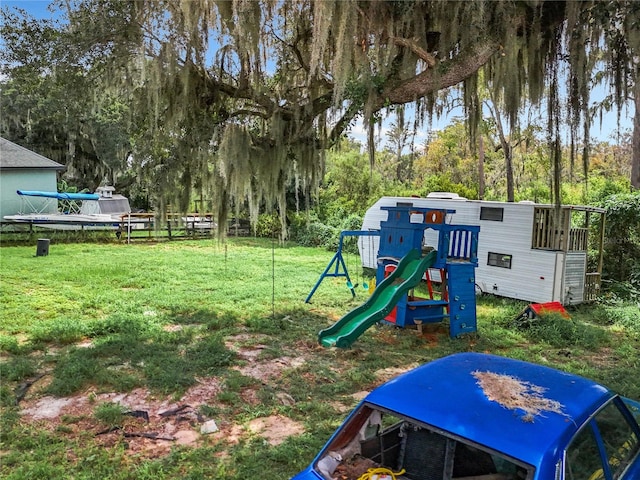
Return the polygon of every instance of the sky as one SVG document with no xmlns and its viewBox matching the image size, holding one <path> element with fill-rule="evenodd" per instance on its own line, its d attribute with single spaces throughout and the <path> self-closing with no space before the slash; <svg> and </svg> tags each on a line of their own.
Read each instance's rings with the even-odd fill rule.
<svg viewBox="0 0 640 480">
<path fill-rule="evenodd" d="M 37 18 L 51 18 L 51 13 L 47 11 L 47 6 L 51 3 L 47 0 L 0 0 L 0 7 L 16 7 L 21 8 L 25 10 L 33 16 Z"/>
<path fill-rule="evenodd" d="M 601 124 L 598 120 L 594 121 L 590 132 L 593 140 L 598 141 L 608 141 L 614 143 L 618 131 L 630 130 L 633 124 L 633 106 L 630 105 L 621 112 L 620 119 L 620 127 L 618 127 L 616 111 L 611 112 L 605 115 Z M 0 0 L 0 7 L 17 7 L 23 9 L 36 18 L 55 18 L 55 14 L 47 10 L 50 0 Z M 430 131 L 442 130 L 456 118 L 463 118 L 464 114 L 461 108 L 454 110 L 448 115 L 440 119 L 433 119 L 433 125 L 427 125 L 415 134 L 414 143 L 416 147 L 423 145 Z M 361 119 L 352 127 L 349 136 L 365 146 L 367 135 Z M 390 128 L 390 123 L 395 120 L 391 118 L 384 122 L 379 134 L 380 138 L 380 148 L 386 144 L 386 133 Z M 592 103 L 601 100 L 608 93 L 603 86 L 592 92 Z M 378 128 L 375 132 L 378 136 Z"/>
</svg>

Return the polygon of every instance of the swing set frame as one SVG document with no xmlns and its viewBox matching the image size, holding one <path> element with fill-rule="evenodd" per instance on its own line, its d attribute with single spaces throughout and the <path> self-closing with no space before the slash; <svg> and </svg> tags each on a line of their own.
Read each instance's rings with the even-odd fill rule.
<svg viewBox="0 0 640 480">
<path fill-rule="evenodd" d="M 351 280 L 343 255 L 344 238 L 352 236 L 379 236 L 381 231 L 344 230 L 340 234 L 338 248 L 335 254 L 323 272 L 313 288 L 307 297 L 304 303 L 309 303 L 313 295 L 322 282 L 325 277 L 345 277 L 353 298 L 356 296 L 355 289 Z"/>
</svg>

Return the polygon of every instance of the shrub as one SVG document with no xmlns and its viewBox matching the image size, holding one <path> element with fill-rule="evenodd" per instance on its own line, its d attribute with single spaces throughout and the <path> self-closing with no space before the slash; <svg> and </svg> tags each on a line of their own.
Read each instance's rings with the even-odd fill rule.
<svg viewBox="0 0 640 480">
<path fill-rule="evenodd" d="M 360 230 L 362 226 L 363 218 L 361 215 L 355 214 L 351 214 L 345 218 L 340 224 L 342 230 Z"/>
<path fill-rule="evenodd" d="M 337 248 L 337 240 L 339 233 L 339 229 L 317 222 L 312 222 L 305 227 L 307 228 L 302 228 L 297 231 L 295 240 L 300 246 L 315 247 L 325 247 L 328 249 L 332 250 Z"/>
<path fill-rule="evenodd" d="M 636 282 L 636 291 L 640 286 L 638 280 L 640 276 L 640 191 L 630 194 L 624 194 L 612 195 L 605 200 L 602 205 L 606 210 L 606 241 L 604 253 L 603 272 L 603 278 L 623 282 Z"/>
<path fill-rule="evenodd" d="M 255 226 L 255 236 L 267 238 L 279 238 L 282 230 L 281 220 L 279 214 L 275 213 L 267 213 L 259 215 L 258 220 Z"/>
</svg>

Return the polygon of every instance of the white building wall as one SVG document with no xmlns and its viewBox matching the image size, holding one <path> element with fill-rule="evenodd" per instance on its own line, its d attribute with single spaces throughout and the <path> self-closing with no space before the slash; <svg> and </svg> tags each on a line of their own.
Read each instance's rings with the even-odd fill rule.
<svg viewBox="0 0 640 480">
<path fill-rule="evenodd" d="M 37 169 L 3 169 L 0 173 L 0 219 L 7 215 L 22 213 L 23 203 L 22 199 L 15 191 L 20 190 L 57 191 L 57 177 L 56 170 L 52 169 Z M 44 211 L 47 213 L 55 213 L 57 206 L 57 202 L 50 202 L 44 198 L 34 198 L 30 199 L 32 204 L 42 207 L 48 204 L 51 205 L 51 211 Z"/>
</svg>

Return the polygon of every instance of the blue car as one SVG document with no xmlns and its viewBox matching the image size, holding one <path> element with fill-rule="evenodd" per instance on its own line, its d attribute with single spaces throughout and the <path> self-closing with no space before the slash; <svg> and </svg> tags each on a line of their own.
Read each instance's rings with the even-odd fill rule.
<svg viewBox="0 0 640 480">
<path fill-rule="evenodd" d="M 439 359 L 398 376 L 372 391 L 348 417 L 308 468 L 295 476 L 293 480 L 356 480 L 361 477 L 372 480 L 616 480 L 640 480 L 640 403 L 622 397 L 591 380 L 543 366 L 498 356 L 474 353 L 461 353 Z"/>
</svg>

